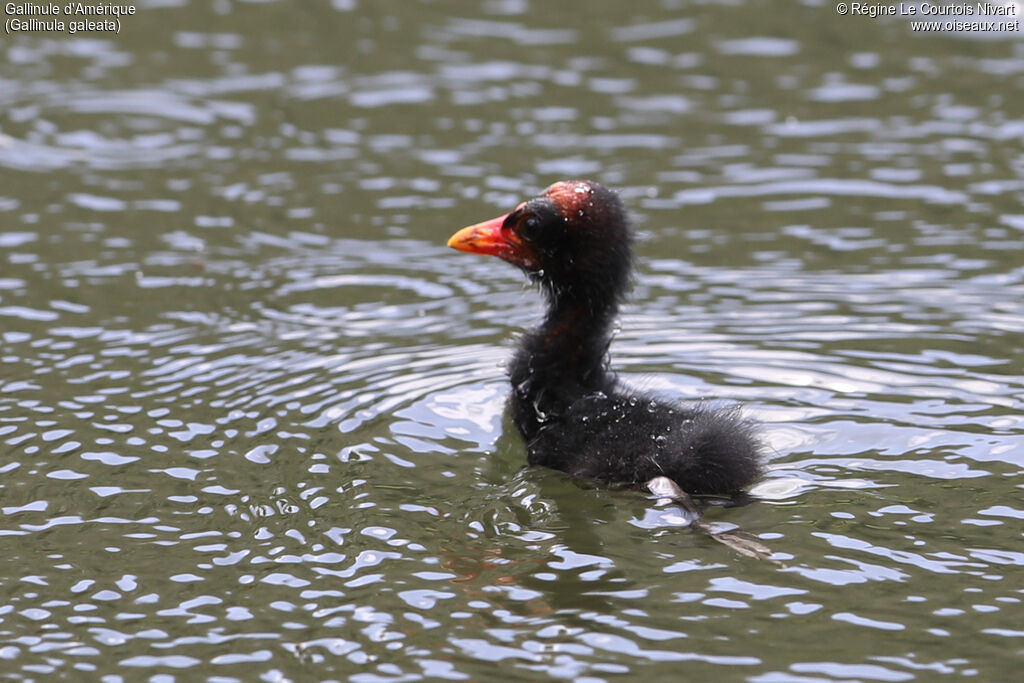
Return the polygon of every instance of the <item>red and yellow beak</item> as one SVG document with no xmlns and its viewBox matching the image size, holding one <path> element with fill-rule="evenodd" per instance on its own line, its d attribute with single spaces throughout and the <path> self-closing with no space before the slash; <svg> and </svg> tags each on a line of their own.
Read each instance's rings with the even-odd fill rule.
<svg viewBox="0 0 1024 683">
<path fill-rule="evenodd" d="M 448 241 L 448 246 L 459 251 L 496 256 L 510 263 L 527 269 L 536 268 L 536 261 L 529 249 L 520 240 L 514 229 L 502 229 L 509 213 L 480 223 L 463 228 L 454 234 Z"/>
</svg>

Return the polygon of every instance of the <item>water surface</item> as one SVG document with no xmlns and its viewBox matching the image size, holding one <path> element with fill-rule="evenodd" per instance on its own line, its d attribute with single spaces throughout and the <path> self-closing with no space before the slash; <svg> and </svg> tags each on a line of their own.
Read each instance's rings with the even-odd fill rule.
<svg viewBox="0 0 1024 683">
<path fill-rule="evenodd" d="M 914 33 L 903 19 L 839 16 L 829 3 L 594 2 L 583 5 L 516 0 L 334 3 L 146 2 L 114 34 L 19 33 L 0 43 L 0 514 L 0 671 L 16 681 L 56 675 L 114 680 L 395 680 L 536 678 L 809 681 L 1014 680 L 1024 649 L 1020 586 L 1024 471 L 1024 65 L 1021 33 Z M 684 526 L 679 512 L 631 491 L 604 491 L 525 464 L 525 449 L 504 415 L 504 363 L 514 334 L 538 319 L 539 299 L 511 267 L 444 248 L 456 228 L 500 213 L 561 177 L 591 177 L 617 187 L 637 218 L 639 273 L 611 353 L 624 380 L 661 394 L 738 403 L 763 426 L 771 468 L 747 507 L 707 509 L 715 530 L 743 529 L 773 551 L 771 562 L 749 558 Z"/>
</svg>

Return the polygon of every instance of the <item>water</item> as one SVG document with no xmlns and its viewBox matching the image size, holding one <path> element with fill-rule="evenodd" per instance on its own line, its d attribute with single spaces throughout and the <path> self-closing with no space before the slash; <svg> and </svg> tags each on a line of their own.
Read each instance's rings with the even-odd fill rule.
<svg viewBox="0 0 1024 683">
<path fill-rule="evenodd" d="M 838 15 L 828 3 L 544 3 L 524 1 L 335 3 L 142 3 L 117 34 L 19 33 L 3 40 L 0 67 L 0 488 L 0 672 L 17 681 L 55 675 L 110 680 L 379 680 L 537 678 L 798 681 L 1014 680 L 1024 651 L 1021 528 L 1024 512 L 1024 211 L 1024 44 L 1019 33 L 914 33 L 904 19 Z M 636 217 L 640 270 L 612 352 L 626 381 L 664 395 L 742 402 L 771 445 L 770 470 L 748 507 L 707 509 L 712 529 L 749 533 L 774 554 L 757 561 L 684 526 L 684 513 L 634 492 L 597 489 L 524 464 L 526 451 L 503 414 L 509 337 L 538 318 L 539 302 L 512 267 L 444 248 L 455 229 L 507 210 L 556 179 L 584 175 L 618 187 Z"/>
</svg>

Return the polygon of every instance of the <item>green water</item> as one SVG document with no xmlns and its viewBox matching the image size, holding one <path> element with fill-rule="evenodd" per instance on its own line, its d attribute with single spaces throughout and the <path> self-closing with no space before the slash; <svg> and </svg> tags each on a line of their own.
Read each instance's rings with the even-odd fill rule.
<svg viewBox="0 0 1024 683">
<path fill-rule="evenodd" d="M 15 31 L 0 38 L 0 648 L 0 675 L 10 680 L 492 680 L 1013 681 L 1022 660 L 1024 415 L 1024 43 L 1021 32 L 917 32 L 901 17 L 840 16 L 832 3 L 429 1 L 240 2 L 139 3 L 117 33 Z M 611 354 L 625 381 L 663 395 L 742 403 L 770 445 L 770 470 L 744 508 L 709 508 L 705 519 L 718 531 L 742 529 L 774 553 L 756 560 L 681 525 L 679 512 L 634 492 L 601 490 L 525 464 L 525 450 L 503 413 L 510 339 L 540 315 L 539 299 L 512 267 L 444 248 L 455 229 L 506 211 L 555 180 L 588 176 L 617 187 L 636 218 L 639 273 Z"/>
</svg>

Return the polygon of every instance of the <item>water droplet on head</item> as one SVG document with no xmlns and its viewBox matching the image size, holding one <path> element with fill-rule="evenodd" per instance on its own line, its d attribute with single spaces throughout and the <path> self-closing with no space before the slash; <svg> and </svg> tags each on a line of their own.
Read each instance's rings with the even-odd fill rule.
<svg viewBox="0 0 1024 683">
<path fill-rule="evenodd" d="M 592 192 L 592 188 L 589 186 L 583 183 L 575 185 L 574 191 L 579 194 L 588 194 Z"/>
<path fill-rule="evenodd" d="M 535 400 L 533 404 L 534 409 L 536 417 L 538 421 L 542 422 L 546 421 L 548 416 L 546 411 L 542 410 L 540 407 L 540 400 Z"/>
</svg>

